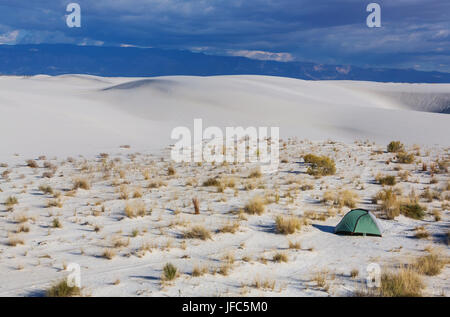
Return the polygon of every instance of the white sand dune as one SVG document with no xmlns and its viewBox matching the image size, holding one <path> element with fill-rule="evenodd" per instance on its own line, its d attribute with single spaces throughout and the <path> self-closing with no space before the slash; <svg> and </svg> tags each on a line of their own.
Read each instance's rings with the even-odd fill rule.
<svg viewBox="0 0 450 317">
<path fill-rule="evenodd" d="M 170 132 L 176 125 L 191 126 L 194 118 L 203 118 L 205 126 L 279 126 L 282 137 L 294 136 L 316 140 L 331 139 L 346 141 L 358 139 L 369 139 L 380 142 L 398 139 L 408 143 L 449 145 L 450 115 L 438 113 L 447 110 L 450 103 L 450 84 L 386 84 L 367 82 L 339 81 L 306 81 L 294 79 L 260 76 L 170 77 L 146 78 L 105 78 L 82 75 L 66 75 L 54 77 L 46 76 L 24 77 L 0 77 L 0 134 L 2 138 L 0 155 L 9 156 L 16 152 L 25 155 L 57 155 L 95 154 L 103 149 L 116 148 L 120 144 L 129 144 L 138 149 L 156 149 L 171 143 Z"/>
</svg>

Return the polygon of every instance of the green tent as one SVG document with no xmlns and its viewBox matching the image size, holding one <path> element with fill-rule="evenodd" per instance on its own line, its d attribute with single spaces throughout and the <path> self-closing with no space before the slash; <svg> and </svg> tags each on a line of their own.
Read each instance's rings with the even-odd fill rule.
<svg viewBox="0 0 450 317">
<path fill-rule="evenodd" d="M 354 209 L 347 213 L 335 228 L 335 233 L 338 234 L 361 235 L 382 236 L 382 230 L 375 217 L 371 212 L 363 209 Z"/>
</svg>

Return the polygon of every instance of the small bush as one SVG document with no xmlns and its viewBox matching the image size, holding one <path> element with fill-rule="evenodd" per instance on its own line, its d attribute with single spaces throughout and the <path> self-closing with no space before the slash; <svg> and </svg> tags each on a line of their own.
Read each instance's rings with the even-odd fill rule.
<svg viewBox="0 0 450 317">
<path fill-rule="evenodd" d="M 288 262 L 288 256 L 284 253 L 276 253 L 273 257 L 273 261 L 276 262 L 280 263 L 281 262 Z"/>
<path fill-rule="evenodd" d="M 260 169 L 255 169 L 251 171 L 248 177 L 249 178 L 260 178 L 262 175 Z"/>
<path fill-rule="evenodd" d="M 428 276 L 434 276 L 440 274 L 442 270 L 445 265 L 445 262 L 439 258 L 439 256 L 435 254 L 429 254 L 418 258 L 413 266 L 413 267 L 418 273 L 427 275 Z"/>
<path fill-rule="evenodd" d="M 276 231 L 281 234 L 285 234 L 285 235 L 294 233 L 301 228 L 301 222 L 299 218 L 297 217 L 291 216 L 289 217 L 277 216 L 275 220 L 276 227 Z"/>
<path fill-rule="evenodd" d="M 396 178 L 395 176 L 387 175 L 388 176 L 377 175 L 376 180 L 378 183 L 384 186 L 384 185 L 393 186 L 396 184 Z"/>
<path fill-rule="evenodd" d="M 425 239 L 429 237 L 430 235 L 428 231 L 422 226 L 420 226 L 415 228 L 415 237 L 419 239 Z"/>
<path fill-rule="evenodd" d="M 399 141 L 392 141 L 388 144 L 387 149 L 387 151 L 390 152 L 399 152 L 404 151 L 404 145 Z"/>
<path fill-rule="evenodd" d="M 194 208 L 195 215 L 196 214 L 200 214 L 200 206 L 199 206 L 200 204 L 198 198 L 193 198 L 192 200 Z"/>
<path fill-rule="evenodd" d="M 103 257 L 109 260 L 113 259 L 116 255 L 116 253 L 114 249 L 108 248 L 103 251 L 102 257 Z"/>
<path fill-rule="evenodd" d="M 140 217 L 144 217 L 147 213 L 145 204 L 142 200 L 138 200 L 133 202 L 125 204 L 125 209 L 124 211 L 126 216 L 130 218 Z"/>
<path fill-rule="evenodd" d="M 404 203 L 400 205 L 400 213 L 410 218 L 421 220 L 425 215 L 424 208 L 417 203 Z"/>
<path fill-rule="evenodd" d="M 207 179 L 207 180 L 203 182 L 203 186 L 205 187 L 218 186 L 220 185 L 220 180 L 219 182 L 218 178 L 211 178 Z"/>
<path fill-rule="evenodd" d="M 411 164 L 414 162 L 415 158 L 414 154 L 410 153 L 400 152 L 397 155 L 397 162 L 400 163 L 407 164 Z"/>
<path fill-rule="evenodd" d="M 358 269 L 355 269 L 351 270 L 350 274 L 351 278 L 355 278 L 359 275 L 359 271 Z"/>
<path fill-rule="evenodd" d="M 55 228 L 62 228 L 62 225 L 59 219 L 58 218 L 54 218 L 52 221 L 52 227 Z"/>
<path fill-rule="evenodd" d="M 46 292 L 46 297 L 66 297 L 79 296 L 80 294 L 80 290 L 78 287 L 74 286 L 69 286 L 69 285 L 65 279 L 60 282 L 57 283 L 49 288 Z"/>
<path fill-rule="evenodd" d="M 81 189 L 88 190 L 89 190 L 91 186 L 90 185 L 89 181 L 85 179 L 75 179 L 73 183 L 73 190 Z"/>
<path fill-rule="evenodd" d="M 47 185 L 41 185 L 40 187 L 39 185 L 39 190 L 43 192 L 45 194 L 51 194 L 49 195 L 53 194 L 53 190 L 51 186 Z"/>
<path fill-rule="evenodd" d="M 167 263 L 163 268 L 163 274 L 162 279 L 165 281 L 170 281 L 174 280 L 177 276 L 178 271 L 176 267 L 172 264 L 171 263 Z"/>
<path fill-rule="evenodd" d="M 11 207 L 17 204 L 18 204 L 18 199 L 14 196 L 10 196 L 6 199 L 5 204 L 7 207 Z"/>
<path fill-rule="evenodd" d="M 27 160 L 26 163 L 27 166 L 31 168 L 38 168 L 38 165 L 36 161 L 32 160 Z"/>
<path fill-rule="evenodd" d="M 317 156 L 313 154 L 308 154 L 304 156 L 304 159 L 305 163 L 311 164 L 307 170 L 307 174 L 315 176 L 321 176 L 334 175 L 336 172 L 335 162 L 330 158 L 326 156 Z"/>
<path fill-rule="evenodd" d="M 254 215 L 254 214 L 261 215 L 265 210 L 265 204 L 263 198 L 262 198 L 259 196 L 255 196 L 245 205 L 244 210 L 246 213 Z"/>
<path fill-rule="evenodd" d="M 168 170 L 168 176 L 171 176 L 176 174 L 176 173 L 175 169 L 171 166 L 169 166 L 167 172 Z"/>
<path fill-rule="evenodd" d="M 199 239 L 204 240 L 211 239 L 211 232 L 205 228 L 199 225 L 195 226 L 188 231 L 184 233 L 184 238 L 193 239 Z"/>
<path fill-rule="evenodd" d="M 384 297 L 416 297 L 421 296 L 422 289 L 425 287 L 419 275 L 410 268 L 402 268 L 397 273 L 392 272 L 382 273 L 381 280 L 380 295 Z"/>
</svg>

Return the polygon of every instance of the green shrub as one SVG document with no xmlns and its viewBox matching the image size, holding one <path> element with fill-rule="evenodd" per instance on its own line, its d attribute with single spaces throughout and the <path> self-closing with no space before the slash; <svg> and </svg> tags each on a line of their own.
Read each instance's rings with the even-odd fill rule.
<svg viewBox="0 0 450 317">
<path fill-rule="evenodd" d="M 317 156 L 313 154 L 308 154 L 304 156 L 304 159 L 305 163 L 311 164 L 307 170 L 307 174 L 315 176 L 321 176 L 334 175 L 336 172 L 335 161 L 330 158 L 326 156 Z"/>
<path fill-rule="evenodd" d="M 417 203 L 405 203 L 400 205 L 400 213 L 410 218 L 421 220 L 425 215 L 424 208 Z"/>
<path fill-rule="evenodd" d="M 404 151 L 404 145 L 399 141 L 392 141 L 388 144 L 387 149 L 387 151 L 390 152 L 399 152 Z"/>
<path fill-rule="evenodd" d="M 394 176 L 389 175 L 385 176 L 378 176 L 376 177 L 376 181 L 380 183 L 380 184 L 384 186 L 384 185 L 393 186 L 396 184 L 396 177 Z"/>
<path fill-rule="evenodd" d="M 170 263 L 168 263 L 164 266 L 163 271 L 163 280 L 167 281 L 171 281 L 175 279 L 177 276 L 178 269 L 172 264 Z"/>
<path fill-rule="evenodd" d="M 414 154 L 410 153 L 400 152 L 397 155 L 397 162 L 400 163 L 406 164 L 410 164 L 414 162 L 415 158 Z"/>
</svg>

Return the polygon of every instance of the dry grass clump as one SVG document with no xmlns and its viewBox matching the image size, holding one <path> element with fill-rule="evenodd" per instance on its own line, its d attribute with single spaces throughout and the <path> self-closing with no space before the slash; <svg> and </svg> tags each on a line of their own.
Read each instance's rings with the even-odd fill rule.
<svg viewBox="0 0 450 317">
<path fill-rule="evenodd" d="M 102 256 L 103 257 L 109 260 L 113 259 L 116 255 L 116 251 L 115 250 L 111 248 L 108 248 L 103 251 Z"/>
<path fill-rule="evenodd" d="M 384 186 L 386 185 L 390 186 L 394 186 L 396 183 L 396 177 L 391 175 L 388 175 L 384 176 L 380 174 L 378 174 L 375 178 L 376 181 L 380 184 Z"/>
<path fill-rule="evenodd" d="M 288 244 L 289 249 L 291 249 L 300 250 L 301 248 L 301 243 L 299 241 L 293 242 L 294 241 L 289 241 L 289 246 Z"/>
<path fill-rule="evenodd" d="M 38 168 L 38 165 L 36 161 L 34 160 L 30 160 L 32 159 L 26 161 L 26 165 L 31 168 Z"/>
<path fill-rule="evenodd" d="M 382 274 L 381 279 L 381 286 L 379 290 L 379 295 L 383 297 L 418 297 L 422 295 L 422 289 L 425 287 L 419 275 L 415 271 L 410 268 L 403 268 L 396 272 L 386 272 Z"/>
<path fill-rule="evenodd" d="M 8 240 L 7 244 L 10 246 L 14 247 L 18 245 L 24 245 L 24 240 L 22 239 L 18 236 L 14 235 L 10 235 L 8 238 Z"/>
<path fill-rule="evenodd" d="M 163 268 L 163 273 L 161 279 L 164 281 L 171 281 L 175 279 L 178 275 L 178 270 L 173 264 L 169 263 L 167 263 Z"/>
<path fill-rule="evenodd" d="M 415 237 L 419 239 L 425 239 L 429 237 L 430 235 L 428 231 L 423 226 L 419 226 L 417 227 L 416 227 L 414 231 L 415 231 Z"/>
<path fill-rule="evenodd" d="M 200 206 L 199 199 L 197 198 L 193 198 L 192 200 L 194 208 L 194 211 L 196 215 L 200 214 Z"/>
<path fill-rule="evenodd" d="M 397 162 L 400 163 L 407 164 L 411 164 L 414 162 L 415 158 L 414 154 L 410 153 L 400 152 L 396 154 L 397 160 Z"/>
<path fill-rule="evenodd" d="M 268 279 L 263 279 L 255 278 L 253 285 L 253 287 L 257 288 L 258 289 L 271 290 L 273 291 L 275 289 L 276 283 L 274 280 Z"/>
<path fill-rule="evenodd" d="M 207 229 L 202 226 L 198 225 L 193 227 L 190 230 L 184 233 L 184 238 L 193 239 L 197 239 L 204 240 L 211 239 L 211 232 Z"/>
<path fill-rule="evenodd" d="M 89 190 L 91 187 L 90 182 L 86 179 L 78 178 L 80 179 L 75 179 L 73 182 L 73 190 L 81 189 L 85 190 Z"/>
<path fill-rule="evenodd" d="M 60 199 L 50 199 L 48 200 L 47 201 L 47 208 L 57 207 L 58 208 L 62 208 L 63 206 L 62 200 Z"/>
<path fill-rule="evenodd" d="M 440 274 L 445 265 L 445 261 L 444 261 L 436 254 L 430 254 L 419 257 L 416 261 L 412 266 L 418 273 L 423 274 L 429 276 L 434 276 Z"/>
<path fill-rule="evenodd" d="M 50 225 L 54 228 L 62 228 L 62 224 L 59 219 L 60 218 L 54 218 L 52 221 L 52 225 Z"/>
<path fill-rule="evenodd" d="M 214 178 L 210 178 L 203 182 L 202 186 L 206 187 L 219 186 L 220 186 L 220 180 L 216 177 Z"/>
<path fill-rule="evenodd" d="M 173 166 L 169 166 L 167 170 L 168 174 L 168 176 L 172 176 L 176 174 L 176 172 Z"/>
<path fill-rule="evenodd" d="M 359 274 L 359 270 L 357 269 L 352 269 L 350 273 L 351 278 L 356 278 Z"/>
<path fill-rule="evenodd" d="M 288 257 L 285 253 L 281 253 L 280 252 L 276 253 L 273 257 L 273 261 L 278 263 L 283 262 L 288 262 Z"/>
<path fill-rule="evenodd" d="M 265 202 L 263 198 L 259 196 L 255 196 L 245 205 L 244 210 L 247 213 L 253 215 L 255 214 L 260 215 L 264 213 L 265 209 Z"/>
<path fill-rule="evenodd" d="M 46 297 L 66 297 L 79 296 L 80 294 L 80 289 L 76 286 L 69 286 L 69 285 L 66 279 L 65 279 L 50 287 L 46 292 Z"/>
<path fill-rule="evenodd" d="M 126 216 L 130 218 L 141 217 L 142 217 L 146 216 L 147 212 L 146 207 L 144 201 L 140 200 L 135 200 L 137 201 L 133 201 L 126 204 L 125 207 L 124 211 Z"/>
<path fill-rule="evenodd" d="M 194 266 L 192 273 L 193 278 L 194 277 L 198 277 L 208 273 L 208 268 L 205 266 L 202 267 L 198 266 Z"/>
<path fill-rule="evenodd" d="M 227 224 L 220 229 L 219 228 L 218 232 L 223 233 L 230 233 L 234 234 L 239 228 L 240 227 L 240 223 L 237 221 L 235 221 L 235 222 Z"/>
<path fill-rule="evenodd" d="M 305 162 L 311 165 L 307 168 L 307 174 L 315 176 L 321 176 L 334 175 L 336 172 L 336 168 L 334 160 L 326 156 L 317 156 L 313 154 L 308 154 L 303 157 Z"/>
<path fill-rule="evenodd" d="M 400 213 L 410 218 L 421 220 L 425 215 L 425 211 L 424 207 L 423 207 L 416 202 L 404 202 L 400 204 Z"/>
<path fill-rule="evenodd" d="M 328 288 L 327 285 L 327 280 L 328 272 L 326 271 L 322 271 L 315 273 L 312 279 L 312 280 L 316 282 L 318 287 L 326 290 Z"/>
<path fill-rule="evenodd" d="M 277 216 L 275 220 L 276 230 L 278 233 L 287 235 L 288 234 L 292 234 L 301 229 L 301 225 L 302 223 L 300 219 L 298 217 L 292 216 L 285 217 L 281 216 Z"/>
<path fill-rule="evenodd" d="M 41 185 L 40 187 L 39 185 L 39 190 L 43 192 L 43 194 L 47 194 L 52 195 L 53 193 L 54 192 L 52 187 L 48 185 Z"/>
<path fill-rule="evenodd" d="M 388 144 L 387 149 L 387 151 L 392 153 L 393 152 L 395 153 L 404 151 L 404 145 L 399 141 L 392 141 Z"/>
<path fill-rule="evenodd" d="M 323 195 L 322 201 L 325 203 L 330 203 L 334 206 L 342 207 L 346 206 L 350 208 L 352 208 L 356 207 L 357 199 L 358 201 L 359 197 L 357 193 L 351 190 L 346 189 L 338 192 L 334 191 L 325 191 Z"/>
<path fill-rule="evenodd" d="M 262 174 L 259 168 L 255 168 L 257 169 L 253 169 L 248 176 L 248 178 L 259 178 L 263 175 Z"/>
<path fill-rule="evenodd" d="M 12 207 L 17 204 L 18 204 L 18 199 L 14 196 L 10 196 L 6 199 L 4 204 L 8 207 Z"/>
</svg>

